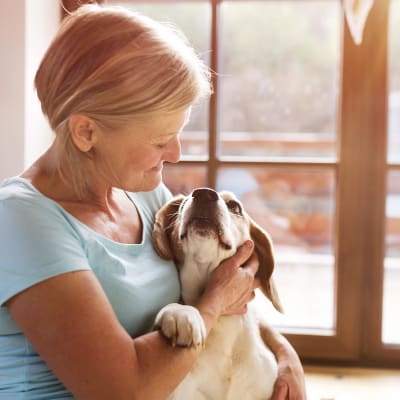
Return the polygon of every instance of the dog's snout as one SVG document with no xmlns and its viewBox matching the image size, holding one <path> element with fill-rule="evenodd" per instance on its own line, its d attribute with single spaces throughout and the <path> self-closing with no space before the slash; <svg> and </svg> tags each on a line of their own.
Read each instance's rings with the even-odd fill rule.
<svg viewBox="0 0 400 400">
<path fill-rule="evenodd" d="M 204 201 L 216 201 L 218 200 L 218 196 L 217 192 L 211 189 L 207 188 L 200 188 L 193 191 L 192 196 L 195 200 Z"/>
</svg>

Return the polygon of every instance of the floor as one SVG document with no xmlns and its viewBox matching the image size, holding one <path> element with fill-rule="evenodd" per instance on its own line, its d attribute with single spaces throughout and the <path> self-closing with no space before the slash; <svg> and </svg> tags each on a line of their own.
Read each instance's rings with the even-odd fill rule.
<svg viewBox="0 0 400 400">
<path fill-rule="evenodd" d="M 308 400 L 400 400 L 400 370 L 384 370 L 370 369 L 348 368 L 314 367 L 306 366 L 305 368 L 306 376 L 306 383 L 308 396 Z"/>
</svg>

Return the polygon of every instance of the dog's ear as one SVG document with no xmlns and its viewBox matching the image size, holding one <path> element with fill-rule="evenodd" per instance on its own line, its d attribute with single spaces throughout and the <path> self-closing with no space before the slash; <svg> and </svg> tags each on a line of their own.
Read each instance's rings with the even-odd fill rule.
<svg viewBox="0 0 400 400">
<path fill-rule="evenodd" d="M 174 256 L 172 248 L 171 237 L 174 225 L 174 222 L 178 214 L 178 210 L 182 201 L 183 201 L 184 197 L 182 194 L 174 198 L 164 205 L 155 215 L 155 222 L 153 227 L 152 238 L 153 245 L 160 257 L 167 260 L 173 260 Z"/>
<path fill-rule="evenodd" d="M 272 242 L 267 232 L 250 218 L 250 234 L 255 246 L 255 250 L 259 259 L 259 268 L 257 275 L 261 282 L 261 289 L 264 295 L 271 301 L 273 305 L 279 312 L 284 313 L 283 309 L 275 284 L 272 274 L 274 269 L 274 260 Z"/>
</svg>

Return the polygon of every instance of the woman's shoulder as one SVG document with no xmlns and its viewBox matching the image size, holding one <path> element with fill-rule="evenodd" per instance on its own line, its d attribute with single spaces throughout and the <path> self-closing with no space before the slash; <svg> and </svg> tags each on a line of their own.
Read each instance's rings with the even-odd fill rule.
<svg viewBox="0 0 400 400">
<path fill-rule="evenodd" d="M 39 210 L 49 212 L 58 210 L 56 204 L 51 200 L 47 198 L 42 194 L 26 179 L 18 176 L 4 180 L 0 187 L 0 203 L 3 209 L 15 209 L 26 208 L 29 206 L 30 211 Z"/>
<path fill-rule="evenodd" d="M 19 176 L 14 176 L 3 181 L 0 186 L 0 199 L 2 200 L 10 198 L 14 198 L 13 199 L 21 197 L 22 198 L 27 196 L 29 197 L 33 195 L 36 191 L 31 183 L 26 179 Z"/>
<path fill-rule="evenodd" d="M 34 206 L 36 204 L 41 204 L 46 203 L 46 199 L 28 180 L 18 176 L 10 178 L 3 181 L 0 187 L 0 204 L 4 207 L 16 207 L 25 206 L 29 203 L 30 206 Z"/>
<path fill-rule="evenodd" d="M 62 208 L 54 201 L 44 195 L 33 186 L 31 182 L 24 178 L 18 176 L 4 180 L 0 187 L 0 225 L 7 226 L 11 226 L 15 229 L 30 226 L 35 227 L 35 229 L 47 227 L 50 230 L 58 229 L 65 230 L 66 226 L 70 230 L 71 223 Z"/>
</svg>

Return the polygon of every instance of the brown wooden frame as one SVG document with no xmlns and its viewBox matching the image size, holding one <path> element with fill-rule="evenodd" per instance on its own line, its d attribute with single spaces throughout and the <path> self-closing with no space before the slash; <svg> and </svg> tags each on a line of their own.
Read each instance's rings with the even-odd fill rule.
<svg viewBox="0 0 400 400">
<path fill-rule="evenodd" d="M 334 335 L 302 334 L 285 333 L 304 361 L 311 363 L 327 363 L 371 366 L 400 367 L 400 346 L 386 346 L 381 341 L 383 280 L 383 262 L 384 258 L 386 179 L 389 170 L 400 169 L 400 165 L 388 165 L 386 151 L 388 94 L 387 73 L 387 40 L 389 0 L 376 0 L 367 21 L 362 44 L 358 46 L 354 44 L 343 15 L 343 32 L 341 74 L 341 95 L 339 100 L 338 143 L 338 160 L 330 162 L 325 160 L 313 161 L 290 159 L 265 161 L 228 157 L 219 157 L 217 147 L 219 87 L 218 76 L 214 76 L 214 94 L 211 98 L 209 112 L 209 160 L 188 158 L 181 161 L 184 166 L 207 165 L 208 186 L 215 187 L 218 168 L 222 166 L 266 166 L 324 168 L 335 171 L 337 180 L 336 249 L 336 328 Z M 218 72 L 219 20 L 221 0 L 178 0 L 183 1 L 208 1 L 212 9 L 211 40 L 211 68 Z M 82 0 L 64 0 L 64 7 L 71 11 L 80 3 L 91 2 Z M 107 0 L 98 2 L 113 3 Z"/>
</svg>

